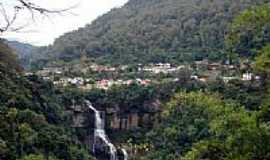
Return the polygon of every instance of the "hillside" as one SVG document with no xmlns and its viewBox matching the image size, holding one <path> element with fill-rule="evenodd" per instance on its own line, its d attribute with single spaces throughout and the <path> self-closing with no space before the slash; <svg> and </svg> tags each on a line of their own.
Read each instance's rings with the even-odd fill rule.
<svg viewBox="0 0 270 160">
<path fill-rule="evenodd" d="M 16 41 L 9 41 L 7 40 L 6 42 L 8 45 L 10 47 L 15 51 L 18 56 L 19 61 L 21 65 L 25 68 L 27 68 L 29 63 L 30 63 L 30 56 L 32 52 L 36 47 L 32 45 L 27 43 L 23 43 Z"/>
<path fill-rule="evenodd" d="M 23 43 L 16 41 L 7 41 L 7 44 L 16 51 L 20 59 L 21 58 L 22 58 L 30 54 L 31 52 L 35 47 L 32 45 L 27 43 Z"/>
<path fill-rule="evenodd" d="M 206 57 L 213 60 L 224 57 L 224 36 L 226 32 L 228 24 L 234 16 L 242 10 L 252 5 L 266 1 L 264 0 L 192 0 L 131 0 L 121 8 L 117 8 L 98 18 L 91 24 L 72 32 L 66 34 L 56 39 L 52 46 L 41 48 L 35 51 L 39 57 L 34 57 L 36 63 L 41 63 L 46 64 L 54 60 L 67 62 L 72 61 L 84 55 L 99 62 L 108 63 L 112 64 L 138 62 L 142 63 L 155 62 L 170 62 L 174 63 L 185 62 Z"/>
</svg>

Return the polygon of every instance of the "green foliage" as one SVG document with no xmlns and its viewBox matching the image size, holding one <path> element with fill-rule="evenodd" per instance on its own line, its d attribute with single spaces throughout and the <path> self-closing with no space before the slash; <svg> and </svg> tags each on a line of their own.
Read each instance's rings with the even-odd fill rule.
<svg viewBox="0 0 270 160">
<path fill-rule="evenodd" d="M 158 94 L 153 86 L 149 86 L 145 87 L 135 83 L 128 86 L 114 86 L 110 89 L 107 91 L 102 90 L 98 89 L 93 90 L 86 95 L 87 100 L 88 99 L 97 106 L 110 107 L 114 108 L 115 107 L 120 107 L 121 111 L 126 111 L 128 112 L 132 110 L 138 110 L 143 112 L 144 111 L 148 109 L 145 107 L 145 103 L 150 102 L 156 100 Z"/>
<path fill-rule="evenodd" d="M 86 150 L 82 149 L 79 148 L 75 146 L 71 146 L 69 151 L 70 153 L 71 160 L 93 160 L 93 158 L 89 156 L 88 152 Z"/>
<path fill-rule="evenodd" d="M 160 159 L 171 159 L 170 156 L 168 158 L 167 155 L 170 155 L 174 157 L 172 159 L 176 159 L 188 150 L 190 149 L 191 145 L 195 142 L 199 140 L 210 136 L 209 127 L 209 121 L 211 117 L 210 113 L 207 109 L 211 107 L 218 107 L 223 104 L 214 98 L 209 98 L 201 93 L 198 94 L 194 93 L 189 94 L 183 93 L 179 93 L 167 104 L 163 116 L 163 120 L 162 124 L 149 135 L 151 142 L 153 142 L 156 151 L 151 159 L 156 159 L 154 158 L 160 157 Z"/>
<path fill-rule="evenodd" d="M 4 40 L 0 39 L 0 65 L 1 69 L 7 69 L 9 69 L 4 71 L 6 72 L 10 72 L 14 70 L 18 71 L 21 70 L 21 69 L 17 62 L 16 55 L 3 41 Z M 0 71 L 4 72 L 2 70 Z"/>
<path fill-rule="evenodd" d="M 163 120 L 160 126 L 156 128 L 148 135 L 149 141 L 153 144 L 154 148 L 148 155 L 148 159 L 160 159 L 164 160 L 168 159 L 185 159 L 189 160 L 204 159 L 214 160 L 217 159 L 245 159 L 249 160 L 256 159 L 269 159 L 269 153 L 268 155 L 270 141 L 269 140 L 269 126 L 265 124 L 258 124 L 257 121 L 256 114 L 247 112 L 240 106 L 221 100 L 219 96 L 206 93 L 198 92 L 184 93 L 175 94 L 176 95 L 166 106 L 163 116 Z"/>
<path fill-rule="evenodd" d="M 225 84 L 223 81 L 221 81 L 213 82 L 208 84 L 207 89 L 208 90 L 212 92 L 218 92 L 222 97 L 223 98 L 227 100 L 232 100 L 236 102 L 234 103 L 238 103 L 245 107 L 247 110 L 256 111 L 260 110 L 260 107 L 266 94 L 266 87 L 262 86 L 260 82 L 256 81 L 246 82 L 244 82 L 240 80 L 233 80 Z"/>
<path fill-rule="evenodd" d="M 90 158 L 83 145 L 82 144 L 74 145 L 70 128 L 65 120 L 66 119 L 65 110 L 60 100 L 62 97 L 53 87 L 51 83 L 45 82 L 36 76 L 24 77 L 20 71 L 15 57 L 9 48 L 0 42 L 0 125 L 0 159 L 15 160 L 15 159 L 24 160 L 42 160 L 49 159 L 54 160 L 58 159 L 73 160 L 85 160 Z"/>
<path fill-rule="evenodd" d="M 209 160 L 225 159 L 226 150 L 223 148 L 225 148 L 223 144 L 220 144 L 219 142 L 212 140 L 208 140 L 210 141 L 202 141 L 199 143 L 193 146 L 192 151 L 188 152 L 185 156 L 184 160 L 199 160 L 207 158 Z"/>
<path fill-rule="evenodd" d="M 223 160 L 231 159 L 242 160 L 265 159 L 269 159 L 269 126 L 262 125 L 258 127 L 252 126 L 254 124 L 245 124 L 238 129 L 230 126 L 230 129 L 235 128 L 236 132 L 225 139 L 225 141 L 222 140 L 202 141 L 194 145 L 191 151 L 187 153 L 183 159 L 187 160 L 208 159 L 225 159 Z M 243 123 L 242 121 L 239 123 Z"/>
<path fill-rule="evenodd" d="M 41 155 L 27 155 L 29 156 L 25 156 L 19 160 L 45 160 L 45 157 Z"/>
<path fill-rule="evenodd" d="M 267 75 L 270 75 L 270 44 L 269 44 L 263 48 L 259 53 L 260 54 L 256 57 L 256 61 L 255 68 L 256 70 Z"/>
<path fill-rule="evenodd" d="M 269 92 L 269 79 L 270 69 L 269 71 L 270 65 L 270 44 L 269 46 L 270 41 L 269 37 L 270 25 L 270 8 L 268 4 L 263 5 L 255 6 L 245 11 L 235 18 L 230 28 L 230 31 L 227 37 L 226 41 L 228 50 L 231 54 L 235 53 L 240 54 L 251 55 L 255 57 L 255 65 L 254 69 L 261 75 L 262 79 L 262 83 L 264 87 L 259 95 L 261 95 L 260 101 L 262 102 L 259 113 L 259 119 L 262 121 L 269 121 L 270 106 L 269 99 L 270 101 Z M 257 97 L 253 95 L 251 98 Z"/>
<path fill-rule="evenodd" d="M 59 160 L 57 158 L 51 157 L 52 156 L 45 158 L 43 155 L 37 154 L 38 155 L 32 154 L 25 156 L 17 160 Z"/>
<path fill-rule="evenodd" d="M 264 4 L 266 5 L 262 5 L 251 7 L 251 8 L 244 11 L 234 19 L 230 27 L 229 32 L 226 38 L 226 42 L 228 51 L 231 53 L 236 53 L 242 55 L 249 56 L 253 56 L 255 55 L 257 50 L 259 50 L 263 47 L 268 43 L 270 42 L 269 34 L 270 32 L 270 8 L 268 4 Z"/>
</svg>

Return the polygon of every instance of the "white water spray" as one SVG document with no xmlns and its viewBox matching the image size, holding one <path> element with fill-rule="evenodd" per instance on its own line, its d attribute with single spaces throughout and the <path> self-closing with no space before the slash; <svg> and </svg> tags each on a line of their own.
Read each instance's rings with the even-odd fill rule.
<svg viewBox="0 0 270 160">
<path fill-rule="evenodd" d="M 86 101 L 87 106 L 92 110 L 94 111 L 95 115 L 95 123 L 94 140 L 93 151 L 95 154 L 96 143 L 96 139 L 99 138 L 109 147 L 110 151 L 110 160 L 117 160 L 117 152 L 116 148 L 110 141 L 107 136 L 105 132 L 104 125 L 104 121 L 102 120 L 100 112 L 93 107 L 91 103 L 92 102 Z"/>
<path fill-rule="evenodd" d="M 123 152 L 124 158 L 123 160 L 128 160 L 128 154 L 126 150 L 122 148 L 121 151 Z"/>
</svg>

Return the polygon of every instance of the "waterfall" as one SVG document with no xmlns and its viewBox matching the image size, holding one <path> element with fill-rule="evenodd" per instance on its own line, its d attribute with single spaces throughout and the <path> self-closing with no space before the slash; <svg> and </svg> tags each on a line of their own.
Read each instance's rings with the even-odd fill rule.
<svg viewBox="0 0 270 160">
<path fill-rule="evenodd" d="M 110 151 L 110 160 L 117 160 L 117 150 L 115 146 L 111 143 L 105 132 L 104 125 L 104 121 L 102 120 L 100 112 L 93 107 L 91 103 L 92 102 L 86 101 L 87 106 L 92 110 L 94 111 L 95 115 L 95 125 L 94 136 L 93 153 L 95 153 L 96 143 L 96 139 L 99 138 L 109 147 Z"/>
<path fill-rule="evenodd" d="M 126 150 L 122 148 L 121 151 L 123 152 L 124 158 L 123 160 L 128 160 L 128 154 Z"/>
</svg>

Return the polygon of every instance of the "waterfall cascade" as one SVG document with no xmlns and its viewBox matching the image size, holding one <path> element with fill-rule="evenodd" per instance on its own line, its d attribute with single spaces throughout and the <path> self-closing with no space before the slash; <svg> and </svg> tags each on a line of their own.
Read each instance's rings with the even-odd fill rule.
<svg viewBox="0 0 270 160">
<path fill-rule="evenodd" d="M 104 122 L 101 116 L 101 112 L 94 108 L 90 101 L 86 101 L 87 106 L 93 111 L 94 111 L 95 115 L 95 123 L 94 138 L 94 142 L 92 150 L 94 154 L 95 152 L 97 143 L 97 138 L 99 138 L 109 147 L 110 153 L 110 160 L 118 160 L 117 155 L 117 150 L 115 146 L 111 143 L 107 135 L 106 134 L 104 127 Z M 125 149 L 122 148 L 121 151 L 122 151 L 124 156 L 124 160 L 126 160 L 128 159 L 128 155 Z"/>
<path fill-rule="evenodd" d="M 123 160 L 128 160 L 128 154 L 126 150 L 122 148 L 121 151 L 123 152 L 124 158 Z"/>
</svg>

